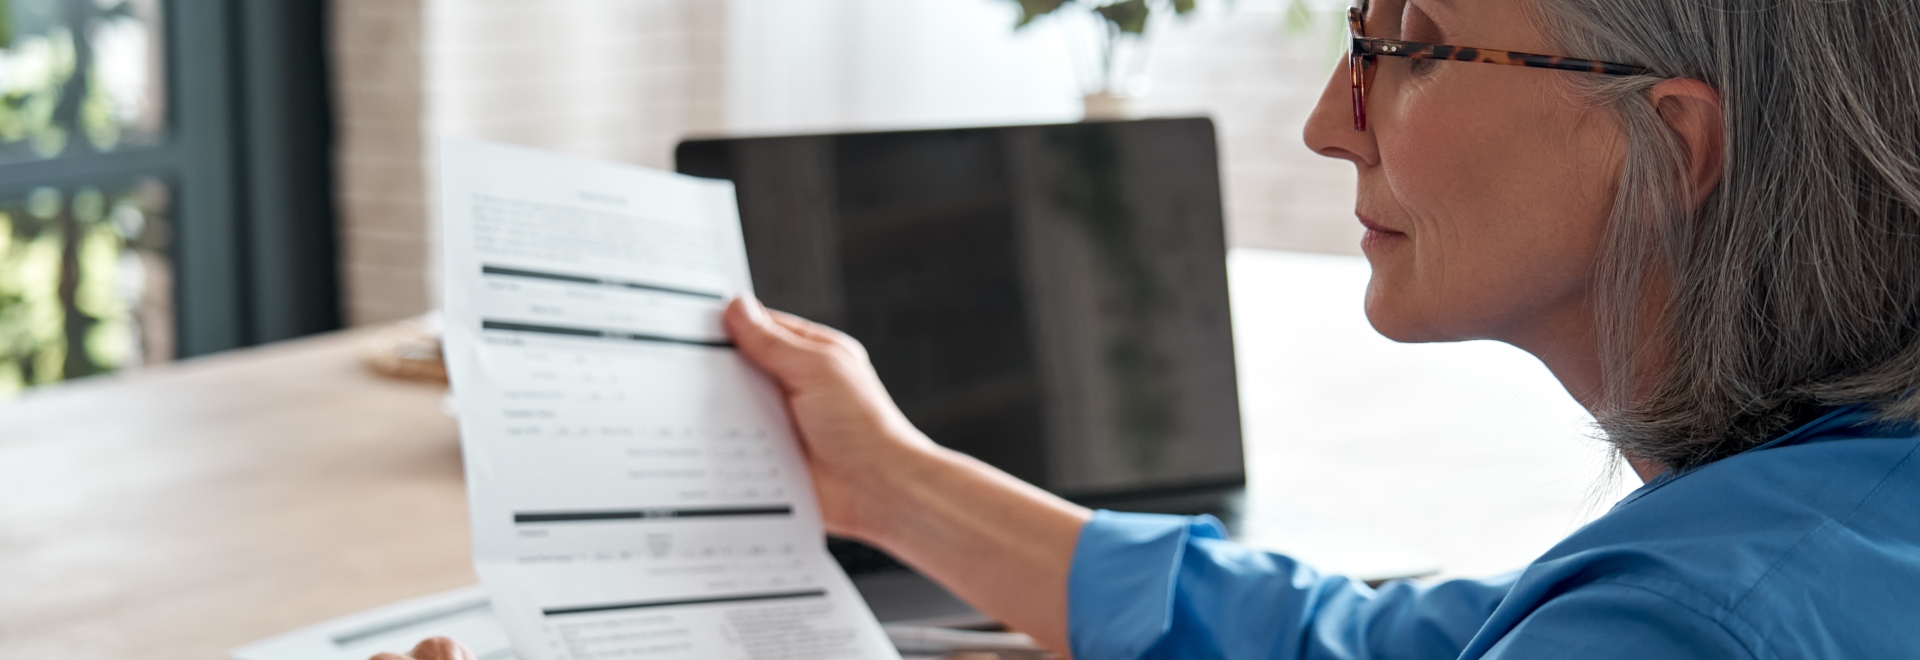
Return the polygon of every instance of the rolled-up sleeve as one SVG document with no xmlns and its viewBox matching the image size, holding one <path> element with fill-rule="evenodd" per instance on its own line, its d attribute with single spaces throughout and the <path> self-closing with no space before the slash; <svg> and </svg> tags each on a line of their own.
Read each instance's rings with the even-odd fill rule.
<svg viewBox="0 0 1920 660">
<path fill-rule="evenodd" d="M 1069 578 L 1069 627 L 1072 650 L 1078 660 L 1132 660 L 1138 658 L 1293 658 L 1320 660 L 1355 658 L 1455 658 L 1512 587 L 1513 576 L 1484 580 L 1453 580 L 1435 583 L 1395 582 L 1376 590 L 1347 577 L 1324 575 L 1284 555 L 1260 551 L 1229 542 L 1219 522 L 1208 515 L 1196 518 L 1100 511 L 1082 528 Z"/>
</svg>

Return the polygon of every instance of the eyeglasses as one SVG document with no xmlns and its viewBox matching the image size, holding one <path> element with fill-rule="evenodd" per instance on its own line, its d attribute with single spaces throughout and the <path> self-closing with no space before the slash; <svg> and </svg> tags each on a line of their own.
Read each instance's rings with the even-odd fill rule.
<svg viewBox="0 0 1920 660">
<path fill-rule="evenodd" d="M 1367 130 L 1366 98 L 1379 56 L 1471 62 L 1543 68 L 1621 76 L 1647 75 L 1652 71 L 1646 67 L 1556 56 L 1532 54 L 1489 49 L 1405 41 L 1364 36 L 1365 18 L 1370 0 L 1361 0 L 1361 5 L 1348 8 L 1349 38 L 1348 62 L 1352 81 L 1352 96 L 1355 131 Z"/>
</svg>

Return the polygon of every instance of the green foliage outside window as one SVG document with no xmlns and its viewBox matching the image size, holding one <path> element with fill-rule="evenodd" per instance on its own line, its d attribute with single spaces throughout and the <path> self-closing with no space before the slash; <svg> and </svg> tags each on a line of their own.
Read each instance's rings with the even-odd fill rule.
<svg viewBox="0 0 1920 660">
<path fill-rule="evenodd" d="M 0 398 L 10 398 L 25 388 L 160 361 L 171 357 L 170 274 L 166 259 L 166 188 L 155 180 L 145 180 L 112 189 L 84 185 L 69 192 L 48 186 L 0 201 L 0 298 Z"/>
<path fill-rule="evenodd" d="M 172 356 L 171 270 L 165 255 L 167 188 L 154 178 L 108 181 L 31 188 L 0 190 L 0 399 L 10 398 L 25 388 L 167 359 Z M 0 0 L 0 162 L 17 169 L 39 162 L 118 152 L 159 143 L 166 127 L 160 0 Z"/>
<path fill-rule="evenodd" d="M 159 8 L 157 0 L 0 0 L 0 162 L 44 160 L 86 152 L 78 146 L 100 153 L 158 143 L 164 130 L 165 118 L 161 75 Z M 74 145 L 76 134 L 84 140 Z"/>
</svg>

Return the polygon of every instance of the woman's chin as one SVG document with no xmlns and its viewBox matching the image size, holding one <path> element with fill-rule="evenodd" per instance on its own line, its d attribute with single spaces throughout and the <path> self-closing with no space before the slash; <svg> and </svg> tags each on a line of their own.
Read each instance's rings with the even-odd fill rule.
<svg viewBox="0 0 1920 660">
<path fill-rule="evenodd" d="M 1414 299 L 1407 290 L 1408 263 L 1394 255 L 1369 250 L 1366 255 L 1371 271 L 1364 297 L 1364 310 L 1369 322 L 1380 334 L 1396 341 L 1409 341 L 1413 327 L 1412 318 L 1417 312 L 1410 304 Z"/>
<path fill-rule="evenodd" d="M 1391 294 L 1381 291 L 1378 272 L 1376 272 L 1374 280 L 1369 283 L 1365 300 L 1364 308 L 1369 324 L 1382 335 L 1397 342 L 1408 342 L 1409 329 L 1405 316 L 1405 310 L 1398 308 Z"/>
<path fill-rule="evenodd" d="M 1396 318 L 1369 313 L 1368 318 L 1372 327 L 1383 336 L 1393 341 L 1401 343 L 1420 343 L 1433 340 L 1424 338 L 1421 334 L 1412 330 L 1409 325 Z"/>
<path fill-rule="evenodd" d="M 1369 323 L 1377 332 L 1391 340 L 1402 343 L 1424 343 L 1452 340 L 1434 331 L 1433 319 L 1428 317 L 1427 311 L 1411 303 L 1416 297 L 1382 284 L 1380 274 L 1377 270 L 1375 276 L 1369 285 L 1364 307 Z"/>
</svg>

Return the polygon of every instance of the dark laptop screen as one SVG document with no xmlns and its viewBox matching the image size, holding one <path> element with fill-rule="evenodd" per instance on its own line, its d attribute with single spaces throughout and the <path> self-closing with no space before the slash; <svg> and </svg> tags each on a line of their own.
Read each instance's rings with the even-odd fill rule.
<svg viewBox="0 0 1920 660">
<path fill-rule="evenodd" d="M 676 152 L 680 172 L 735 181 L 754 284 L 765 303 L 839 328 L 864 343 L 883 382 L 909 418 L 931 438 L 1064 496 L 1084 499 L 1240 485 L 1244 474 L 1225 268 L 1225 246 L 1213 126 L 1206 118 L 1127 122 L 686 141 Z"/>
</svg>

